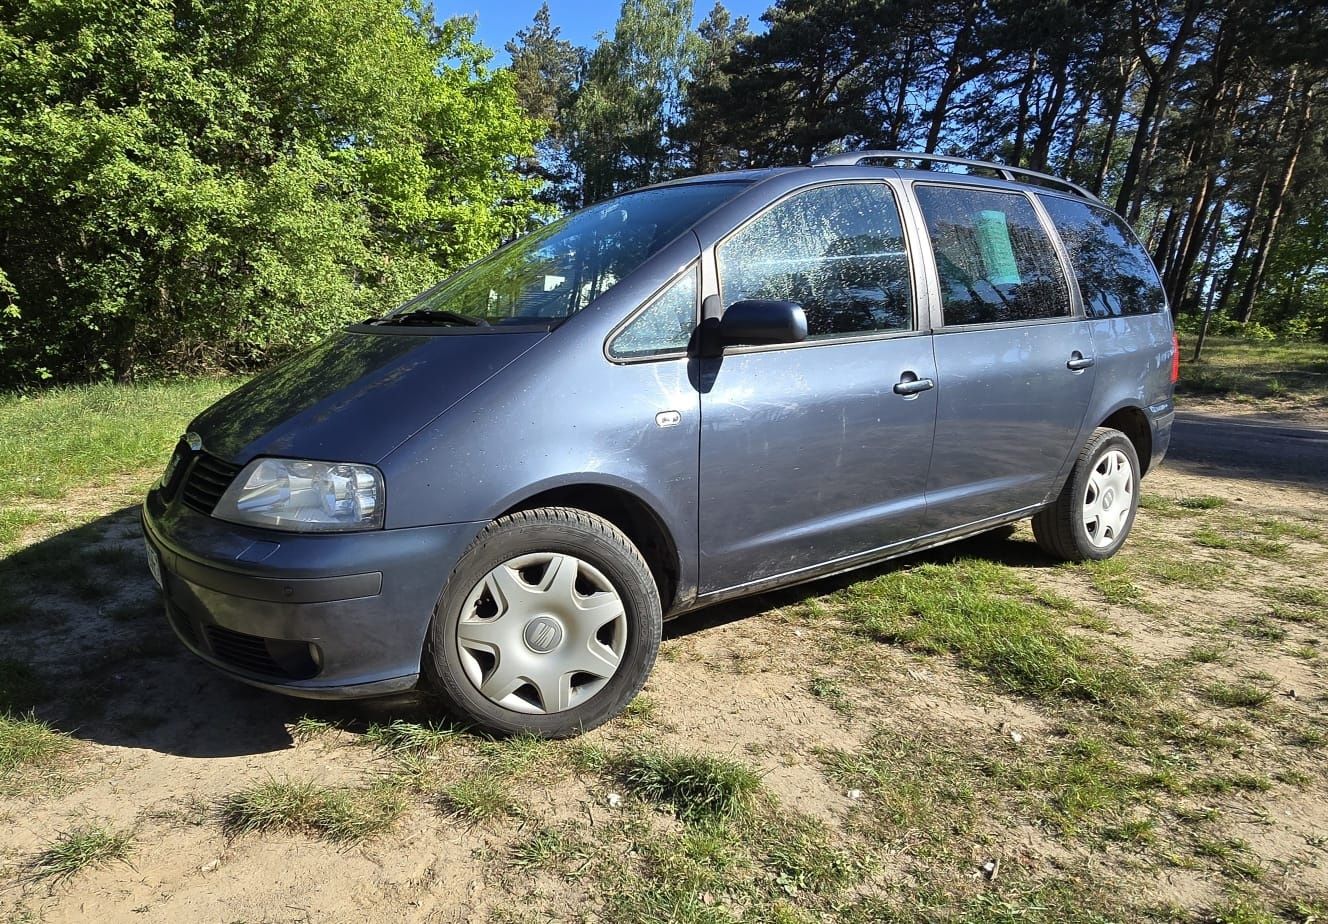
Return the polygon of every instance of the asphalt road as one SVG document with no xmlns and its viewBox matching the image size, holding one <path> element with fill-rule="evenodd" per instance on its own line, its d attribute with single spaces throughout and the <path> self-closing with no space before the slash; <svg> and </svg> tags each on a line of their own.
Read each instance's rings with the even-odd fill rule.
<svg viewBox="0 0 1328 924">
<path fill-rule="evenodd" d="M 1181 412 L 1175 418 L 1167 463 L 1182 469 L 1306 483 L 1328 490 L 1328 429 L 1250 421 Z"/>
</svg>

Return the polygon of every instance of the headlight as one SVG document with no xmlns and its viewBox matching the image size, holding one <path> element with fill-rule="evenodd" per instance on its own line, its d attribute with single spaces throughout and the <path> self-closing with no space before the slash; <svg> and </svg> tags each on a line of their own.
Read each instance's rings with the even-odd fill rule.
<svg viewBox="0 0 1328 924">
<path fill-rule="evenodd" d="M 232 522 L 295 531 L 342 531 L 375 529 L 383 527 L 384 486 L 381 472 L 369 465 L 264 458 L 253 461 L 241 471 L 217 503 L 212 516 Z"/>
</svg>

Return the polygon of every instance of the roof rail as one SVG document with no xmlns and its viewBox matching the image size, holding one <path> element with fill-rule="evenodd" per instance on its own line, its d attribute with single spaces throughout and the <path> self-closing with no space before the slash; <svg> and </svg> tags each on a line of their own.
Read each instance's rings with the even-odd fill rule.
<svg viewBox="0 0 1328 924">
<path fill-rule="evenodd" d="M 931 154 L 889 150 L 868 150 L 831 155 L 813 160 L 810 166 L 852 166 L 867 161 L 915 161 L 925 163 L 940 163 L 994 171 L 1005 180 L 1013 182 L 1024 182 L 1070 192 L 1093 202 L 1101 202 L 1097 197 L 1081 186 L 1070 181 L 1047 174 L 1019 167 L 1010 166 L 993 162 Z"/>
</svg>

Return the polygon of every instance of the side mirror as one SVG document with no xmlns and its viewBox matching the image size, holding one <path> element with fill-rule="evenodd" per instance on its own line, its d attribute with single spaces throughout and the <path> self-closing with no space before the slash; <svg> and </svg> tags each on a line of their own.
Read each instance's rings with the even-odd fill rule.
<svg viewBox="0 0 1328 924">
<path fill-rule="evenodd" d="M 798 303 L 787 301 L 750 299 L 735 302 L 724 311 L 719 324 L 719 339 L 723 345 L 759 345 L 782 344 L 800 342 L 808 336 L 808 326 L 804 310 Z"/>
</svg>

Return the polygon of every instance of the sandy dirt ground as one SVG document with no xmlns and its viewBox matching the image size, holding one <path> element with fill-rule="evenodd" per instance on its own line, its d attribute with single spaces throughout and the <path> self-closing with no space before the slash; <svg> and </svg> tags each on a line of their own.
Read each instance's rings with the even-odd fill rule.
<svg viewBox="0 0 1328 924">
<path fill-rule="evenodd" d="M 0 920 L 52 922 L 435 922 L 594 917 L 592 886 L 510 863 L 508 847 L 539 826 L 570 823 L 592 838 L 615 813 L 604 779 L 561 765 L 514 780 L 520 811 L 476 825 L 453 818 L 421 795 L 391 832 L 346 847 L 297 833 L 226 835 L 217 808 L 227 794 L 273 778 L 360 786 L 385 771 L 384 757 L 359 739 L 372 722 L 428 718 L 410 704 L 317 705 L 255 691 L 217 675 L 181 650 L 162 621 L 145 568 L 135 512 L 125 506 L 73 532 L 80 546 L 109 549 L 94 576 L 112 592 L 84 594 L 56 582 L 32 603 L 43 619 L 1 629 L 6 656 L 26 658 L 39 673 L 61 679 L 38 715 L 78 739 L 68 766 L 0 794 Z M 882 729 L 920 741 L 1010 748 L 1011 731 L 1032 747 L 1059 722 L 1034 699 L 1011 695 L 945 656 L 927 656 L 884 644 L 875 649 L 869 678 L 844 663 L 797 612 L 853 580 L 837 579 L 698 613 L 670 626 L 647 695 L 657 707 L 647 719 L 619 719 L 589 736 L 613 748 L 640 742 L 730 756 L 757 767 L 780 803 L 841 827 L 854 811 L 853 798 L 827 775 L 816 755 L 827 748 L 851 750 Z M 1271 876 L 1310 893 L 1328 894 L 1328 797 L 1324 753 L 1287 744 L 1285 729 L 1322 720 L 1326 699 L 1323 623 L 1291 623 L 1262 639 L 1238 628 L 1268 610 L 1269 586 L 1324 586 L 1325 545 L 1315 539 L 1286 538 L 1289 554 L 1268 559 L 1189 544 L 1204 515 L 1172 517 L 1144 509 L 1131 542 L 1138 567 L 1179 555 L 1223 562 L 1231 569 L 1217 586 L 1198 588 L 1156 577 L 1136 578 L 1148 608 L 1108 602 L 1079 571 L 1055 567 L 1037 555 L 1028 527 L 963 544 L 962 553 L 1018 566 L 1040 587 L 1075 600 L 1098 617 L 1108 635 L 1148 665 L 1180 659 L 1198 643 L 1221 643 L 1222 661 L 1194 668 L 1215 676 L 1254 675 L 1275 694 L 1263 718 L 1244 722 L 1241 746 L 1221 759 L 1271 777 L 1296 767 L 1295 784 L 1221 794 L 1220 836 L 1245 840 Z M 1034 818 L 995 812 L 989 841 L 972 845 L 974 867 L 994 853 L 1009 867 L 1047 871 L 1085 863 L 1110 887 L 1187 908 L 1207 907 L 1222 898 L 1223 884 L 1210 870 L 1134 863 L 1129 846 L 1089 846 L 1053 836 Z M 1146 492 L 1167 499 L 1217 495 L 1227 502 L 1218 515 L 1328 523 L 1328 495 L 1309 487 L 1197 475 L 1166 466 L 1148 479 Z M 129 859 L 56 882 L 28 876 L 31 860 L 59 834 L 91 818 L 134 833 Z M 1183 689 L 1174 702 L 1196 726 L 1228 720 L 1231 712 Z M 838 677 L 852 708 L 841 709 L 809 688 L 814 677 Z M 295 734 L 302 715 L 337 724 L 306 739 Z M 893 862 L 887 851 L 871 879 L 889 881 Z M 914 556 L 867 573 L 917 566 Z"/>
</svg>

